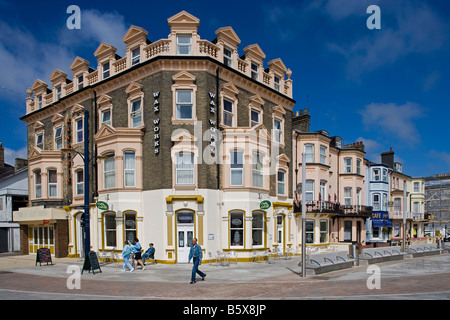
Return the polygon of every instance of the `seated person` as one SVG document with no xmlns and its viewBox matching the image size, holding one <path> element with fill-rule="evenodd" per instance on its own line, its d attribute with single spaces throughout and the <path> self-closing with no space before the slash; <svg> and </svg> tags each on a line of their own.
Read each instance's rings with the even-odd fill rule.
<svg viewBox="0 0 450 320">
<path fill-rule="evenodd" d="M 145 260 L 148 259 L 153 259 L 154 261 L 155 248 L 153 247 L 153 243 L 151 243 L 149 244 L 149 248 L 142 256 L 143 262 L 145 265 Z"/>
</svg>

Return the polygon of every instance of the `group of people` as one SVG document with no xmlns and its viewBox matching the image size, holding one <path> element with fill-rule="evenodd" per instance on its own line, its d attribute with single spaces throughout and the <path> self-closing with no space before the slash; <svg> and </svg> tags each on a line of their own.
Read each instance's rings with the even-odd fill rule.
<svg viewBox="0 0 450 320">
<path fill-rule="evenodd" d="M 125 245 L 122 252 L 123 262 L 123 266 L 122 271 L 126 271 L 127 266 L 130 270 L 130 272 L 134 271 L 137 267 L 138 262 L 142 266 L 142 270 L 145 270 L 145 259 L 154 259 L 155 249 L 152 242 L 149 244 L 149 248 L 142 256 L 141 253 L 142 247 L 140 243 L 139 244 L 139 239 L 135 238 L 132 245 L 128 240 L 125 241 Z M 129 261 L 130 257 L 133 252 L 134 254 L 134 268 Z"/>
<path fill-rule="evenodd" d="M 142 270 L 145 270 L 145 259 L 154 259 L 155 249 L 152 242 L 149 244 L 149 248 L 141 257 L 141 252 L 142 248 L 137 238 L 135 238 L 133 245 L 127 240 L 125 244 L 124 248 L 122 252 L 123 260 L 123 266 L 122 271 L 126 271 L 127 266 L 130 270 L 130 272 L 136 270 L 138 262 L 142 266 Z M 196 274 L 199 274 L 202 279 L 202 281 L 205 280 L 206 274 L 199 270 L 197 266 L 201 265 L 202 259 L 202 250 L 200 246 L 197 242 L 197 238 L 193 238 L 192 243 L 189 254 L 188 262 L 193 261 L 193 265 L 190 284 L 196 283 Z M 129 261 L 132 252 L 134 255 L 134 268 Z"/>
</svg>

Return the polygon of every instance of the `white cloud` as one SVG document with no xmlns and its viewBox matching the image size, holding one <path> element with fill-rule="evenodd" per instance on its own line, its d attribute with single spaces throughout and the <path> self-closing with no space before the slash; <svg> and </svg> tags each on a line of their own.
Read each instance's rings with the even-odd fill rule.
<svg viewBox="0 0 450 320">
<path fill-rule="evenodd" d="M 440 160 L 439 166 L 441 167 L 445 167 L 450 168 L 450 153 L 445 152 L 441 151 L 432 150 L 429 154 L 430 157 L 438 160 L 439 162 Z"/>
<path fill-rule="evenodd" d="M 4 150 L 5 163 L 10 165 L 14 166 L 16 158 L 27 159 L 27 147 L 24 147 L 18 150 L 15 150 L 5 147 Z"/>
<path fill-rule="evenodd" d="M 58 41 L 43 40 L 29 31 L 17 26 L 12 27 L 0 21 L 0 60 L 2 64 L 2 69 L 0 73 L 0 86 L 11 92 L 23 93 L 22 99 L 19 95 L 5 95 L 5 98 L 23 102 L 26 95 L 26 91 L 34 82 L 38 78 L 49 84 L 51 89 L 49 78 L 55 67 L 64 71 L 71 77 L 70 65 L 76 57 L 75 51 L 85 49 L 91 51 L 91 56 L 84 59 L 90 60 L 99 44 L 103 41 L 111 44 L 124 51 L 122 39 L 127 29 L 122 16 L 116 13 L 102 13 L 96 10 L 86 10 L 81 12 L 82 30 L 68 30 L 65 25 L 54 33 Z M 90 62 L 95 69 L 96 60 Z M 52 38 L 51 34 L 47 35 Z"/>
<path fill-rule="evenodd" d="M 449 37 L 449 29 L 446 23 L 431 9 L 425 4 L 415 5 L 403 2 L 403 6 L 398 6 L 394 11 L 395 15 L 390 14 L 389 10 L 384 10 L 385 7 L 381 6 L 381 30 L 372 31 L 368 29 L 365 35 L 346 44 L 330 43 L 327 46 L 329 50 L 343 55 L 347 61 L 347 77 L 357 81 L 364 73 L 372 71 L 382 66 L 389 65 L 412 53 L 424 54 L 437 50 L 444 45 Z M 342 1 L 329 1 L 327 5 L 330 16 L 336 19 L 341 19 L 354 13 L 352 9 L 358 7 L 353 0 L 350 6 L 338 5 Z"/>
<path fill-rule="evenodd" d="M 394 103 L 372 103 L 364 107 L 364 109 L 360 111 L 365 129 L 373 132 L 381 137 L 388 138 L 389 141 L 395 141 L 400 142 L 406 145 L 411 146 L 420 141 L 421 137 L 413 120 L 424 117 L 426 109 L 418 104 L 412 102 L 408 102 L 403 105 L 398 105 Z"/>
</svg>

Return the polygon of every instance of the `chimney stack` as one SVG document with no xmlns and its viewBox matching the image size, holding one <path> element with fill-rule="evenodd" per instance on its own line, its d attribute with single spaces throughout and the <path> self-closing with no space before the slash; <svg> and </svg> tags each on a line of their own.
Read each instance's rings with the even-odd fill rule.
<svg viewBox="0 0 450 320">
<path fill-rule="evenodd" d="M 389 151 L 381 153 L 381 161 L 382 163 L 387 165 L 392 169 L 394 169 L 394 153 L 391 146 L 390 151 Z"/>
</svg>

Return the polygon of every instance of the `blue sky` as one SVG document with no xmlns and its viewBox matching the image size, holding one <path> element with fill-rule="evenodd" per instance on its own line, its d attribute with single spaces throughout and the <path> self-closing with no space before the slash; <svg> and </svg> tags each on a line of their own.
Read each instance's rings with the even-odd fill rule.
<svg viewBox="0 0 450 320">
<path fill-rule="evenodd" d="M 231 25 L 241 39 L 240 55 L 246 45 L 258 43 L 267 56 L 266 62 L 279 57 L 293 71 L 295 110 L 307 107 L 307 96 L 312 117 L 311 130 L 327 130 L 331 134 L 341 136 L 346 144 L 362 140 L 366 146 L 366 159 L 379 162 L 379 154 L 392 148 L 405 173 L 412 176 L 427 176 L 450 171 L 450 101 L 449 97 L 450 81 L 450 1 L 388 0 L 230 1 L 223 2 L 201 1 L 76 1 L 14 1 L 0 0 L 0 140 L 6 149 L 6 161 L 12 164 L 15 157 L 26 157 L 26 126 L 19 118 L 25 114 L 26 89 L 38 78 L 50 84 L 49 76 L 56 67 L 71 75 L 69 67 L 76 56 L 89 60 L 92 67 L 96 68 L 96 58 L 92 55 L 102 40 L 117 47 L 119 55 L 124 56 L 125 47 L 121 40 L 130 25 L 141 26 L 149 32 L 148 38 L 153 41 L 167 37 L 170 31 L 166 19 L 182 10 L 186 10 L 200 19 L 199 33 L 202 39 L 214 40 L 217 28 Z M 78 5 L 81 10 L 81 30 L 69 30 L 66 26 L 68 5 Z M 369 5 L 378 5 L 381 10 L 381 30 L 369 30 L 365 24 L 369 16 L 366 12 Z"/>
</svg>

